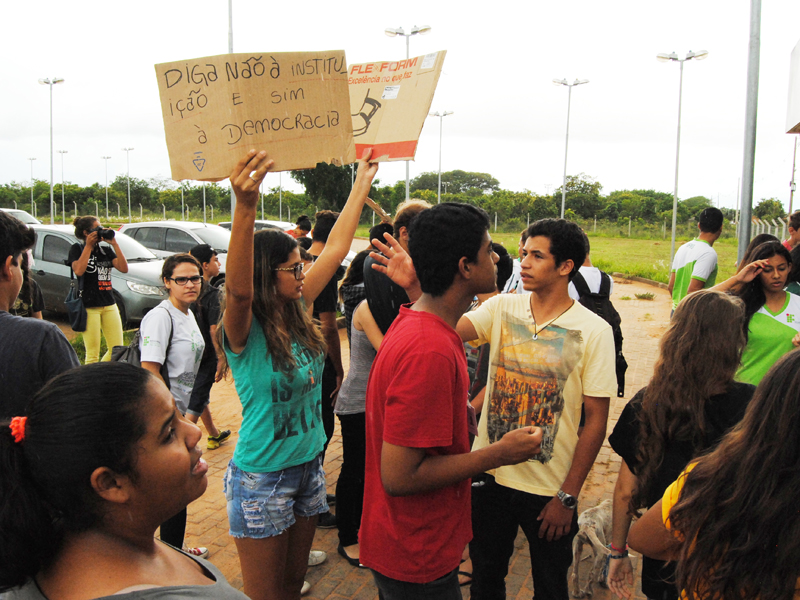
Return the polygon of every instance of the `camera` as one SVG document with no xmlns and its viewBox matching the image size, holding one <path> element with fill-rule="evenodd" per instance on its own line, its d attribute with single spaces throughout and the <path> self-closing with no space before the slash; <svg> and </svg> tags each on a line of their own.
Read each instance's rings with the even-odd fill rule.
<svg viewBox="0 0 800 600">
<path fill-rule="evenodd" d="M 111 229 L 107 228 L 103 228 L 102 226 L 99 226 L 90 230 L 89 233 L 98 232 L 98 238 L 104 240 L 108 241 L 114 239 L 115 235 L 115 231 Z"/>
</svg>

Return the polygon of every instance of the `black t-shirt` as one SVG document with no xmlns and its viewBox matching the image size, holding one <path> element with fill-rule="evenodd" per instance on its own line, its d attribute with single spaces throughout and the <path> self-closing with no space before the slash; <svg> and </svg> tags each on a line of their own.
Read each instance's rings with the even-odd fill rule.
<svg viewBox="0 0 800 600">
<path fill-rule="evenodd" d="M 205 348 L 201 363 L 209 362 L 212 358 L 216 363 L 216 353 L 210 331 L 211 325 L 217 325 L 220 317 L 220 290 L 214 286 L 205 281 L 203 283 L 203 293 L 199 301 L 190 305 L 190 308 L 194 314 L 199 328 L 203 336 L 205 343 Z"/>
<path fill-rule="evenodd" d="M 373 269 L 371 265 L 377 262 L 371 257 L 367 257 L 364 264 L 364 282 L 368 304 L 371 312 L 382 333 L 386 333 L 399 313 L 400 307 L 411 302 L 404 289 L 396 284 L 387 276 Z"/>
<path fill-rule="evenodd" d="M 31 304 L 21 298 L 21 291 L 14 304 L 9 311 L 13 316 L 28 317 L 33 317 L 34 313 L 44 310 L 45 306 L 43 295 L 36 281 L 31 278 L 29 281 L 31 300 Z"/>
<path fill-rule="evenodd" d="M 51 379 L 62 372 L 80 365 L 74 350 L 58 327 L 52 323 L 38 319 L 21 318 L 0 310 L 0 391 L 0 420 L 25 415 L 25 407 L 35 394 Z"/>
<path fill-rule="evenodd" d="M 115 301 L 112 291 L 111 271 L 113 267 L 112 262 L 116 257 L 114 250 L 109 246 L 104 244 L 97 244 L 92 252 L 85 272 L 83 276 L 83 292 L 82 296 L 85 308 L 100 307 L 113 305 Z M 73 263 L 80 258 L 84 248 L 84 244 L 76 243 L 70 249 L 67 264 L 71 267 Z"/>
<path fill-rule="evenodd" d="M 651 506 L 661 499 L 667 487 L 676 480 L 689 462 L 699 453 L 717 445 L 723 436 L 742 419 L 756 387 L 747 383 L 733 382 L 728 392 L 711 397 L 706 404 L 706 438 L 698 452 L 694 451 L 690 441 L 673 441 L 668 445 L 661 465 L 647 499 L 647 507 Z M 630 401 L 623 410 L 609 440 L 611 446 L 623 459 L 632 473 L 636 474 L 639 466 L 636 456 L 639 443 L 639 420 L 645 388 L 643 388 Z M 662 598 L 662 594 L 666 593 L 665 598 L 678 598 L 678 591 L 673 585 L 666 582 L 674 580 L 674 564 L 643 557 L 642 578 L 642 591 L 648 598 Z"/>
</svg>

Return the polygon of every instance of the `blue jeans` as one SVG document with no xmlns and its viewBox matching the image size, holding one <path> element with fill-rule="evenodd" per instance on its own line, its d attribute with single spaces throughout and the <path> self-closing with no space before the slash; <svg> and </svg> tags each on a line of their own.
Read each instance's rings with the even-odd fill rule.
<svg viewBox="0 0 800 600">
<path fill-rule="evenodd" d="M 243 471 L 231 459 L 223 483 L 223 489 L 226 496 L 230 535 L 235 538 L 265 538 L 280 535 L 295 523 L 295 516 L 312 517 L 327 511 L 325 475 L 322 465 L 322 453 L 304 464 L 269 473 L 251 473 Z"/>
<path fill-rule="evenodd" d="M 380 600 L 462 600 L 458 579 L 458 568 L 448 574 L 438 579 L 428 583 L 410 583 L 392 579 L 372 570 L 374 579 L 378 588 Z"/>
</svg>

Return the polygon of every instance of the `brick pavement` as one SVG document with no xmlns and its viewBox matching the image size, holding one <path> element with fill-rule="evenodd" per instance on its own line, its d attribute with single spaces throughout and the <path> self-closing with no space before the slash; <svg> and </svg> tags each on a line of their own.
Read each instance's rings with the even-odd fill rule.
<svg viewBox="0 0 800 600">
<path fill-rule="evenodd" d="M 241 423 L 241 408 L 231 382 L 222 382 L 212 389 L 212 412 L 218 427 L 235 431 L 230 440 L 217 450 L 207 451 L 204 455 L 209 464 L 209 485 L 205 495 L 190 505 L 188 510 L 187 541 L 188 545 L 204 545 L 210 548 L 209 559 L 221 570 L 234 587 L 241 589 L 242 583 L 236 547 L 227 532 L 227 512 L 222 487 L 222 478 L 238 437 L 236 433 Z M 670 304 L 666 290 L 648 285 L 615 278 L 614 302 L 623 319 L 624 351 L 629 364 L 625 398 L 612 398 L 609 422 L 609 433 L 629 398 L 649 380 L 658 351 L 658 342 L 669 318 Z M 336 553 L 338 539 L 336 530 L 318 529 L 313 547 L 328 552 L 328 559 L 324 564 L 309 569 L 307 579 L 313 586 L 307 598 L 320 599 L 375 600 L 377 591 L 368 571 L 351 567 Z M 605 442 L 580 496 L 580 508 L 593 507 L 603 499 L 612 497 L 620 459 Z M 530 573 L 530 555 L 521 533 L 511 560 L 507 581 L 507 597 L 527 600 L 533 596 L 533 585 Z M 333 493 L 341 464 L 341 440 L 337 423 L 336 432 L 327 452 L 326 467 L 329 493 Z M 595 586 L 595 600 L 605 600 L 613 596 L 606 590 Z M 649 292 L 655 295 L 654 300 L 637 300 L 634 295 Z M 469 598 L 469 590 L 466 586 L 462 591 L 464 598 Z M 342 330 L 343 348 L 347 345 L 346 336 Z M 643 598 L 637 582 L 637 598 Z M 348 352 L 343 349 L 343 357 L 347 363 Z"/>
</svg>

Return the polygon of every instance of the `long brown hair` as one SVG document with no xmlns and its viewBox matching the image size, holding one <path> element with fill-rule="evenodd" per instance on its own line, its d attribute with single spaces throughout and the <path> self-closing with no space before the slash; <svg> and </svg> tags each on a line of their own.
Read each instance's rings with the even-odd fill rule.
<svg viewBox="0 0 800 600">
<path fill-rule="evenodd" d="M 640 467 L 637 473 L 637 487 L 631 498 L 629 511 L 635 514 L 639 509 L 648 505 L 647 501 L 669 444 L 677 440 L 691 443 L 697 452 L 705 446 L 706 427 L 705 408 L 709 398 L 730 386 L 746 342 L 743 330 L 744 306 L 741 300 L 723 293 L 709 290 L 701 290 L 684 298 L 675 311 L 669 328 L 661 340 L 659 357 L 654 368 L 654 374 L 644 394 L 639 420 L 639 446 L 636 457 Z"/>
<path fill-rule="evenodd" d="M 771 369 L 758 387 L 742 421 L 722 441 L 714 451 L 700 460 L 686 478 L 680 498 L 670 513 L 671 529 L 681 533 L 682 542 L 677 567 L 677 586 L 697 598 L 757 598 L 761 600 L 792 599 L 794 595 L 800 570 L 800 514 L 798 510 L 797 491 L 800 487 L 800 353 L 795 351 L 786 355 Z"/>
<path fill-rule="evenodd" d="M 315 354 L 325 354 L 326 345 L 318 324 L 307 313 L 301 300 L 284 302 L 277 295 L 275 283 L 275 269 L 282 263 L 287 261 L 291 252 L 297 247 L 297 242 L 289 235 L 281 231 L 273 230 L 262 230 L 254 233 L 254 263 L 253 276 L 254 294 L 252 304 L 253 317 L 257 320 L 262 329 L 266 342 L 268 354 L 267 359 L 272 358 L 274 366 L 289 376 L 296 365 L 292 344 L 296 341 Z M 221 348 L 223 327 L 218 327 L 218 339 Z M 224 369 L 228 369 L 227 360 Z"/>
</svg>

